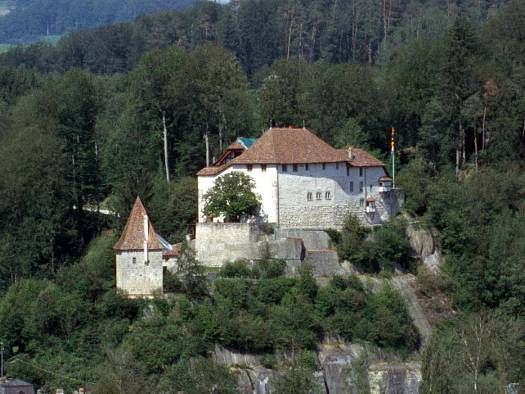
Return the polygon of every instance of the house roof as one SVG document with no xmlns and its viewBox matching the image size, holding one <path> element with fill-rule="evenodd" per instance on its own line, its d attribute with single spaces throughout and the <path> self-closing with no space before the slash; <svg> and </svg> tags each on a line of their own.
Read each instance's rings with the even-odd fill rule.
<svg viewBox="0 0 525 394">
<path fill-rule="evenodd" d="M 181 253 L 182 249 L 182 244 L 180 243 L 176 244 L 171 245 L 171 249 L 166 249 L 163 253 L 163 257 L 165 260 L 169 260 L 171 258 L 179 257 Z"/>
<path fill-rule="evenodd" d="M 114 246 L 114 250 L 142 250 L 144 246 L 145 235 L 144 230 L 144 217 L 147 217 L 147 213 L 139 197 L 137 197 L 129 216 L 128 220 L 126 224 L 119 240 Z M 148 217 L 148 236 L 147 245 L 149 250 L 163 250 L 164 248 L 157 235 L 151 222 Z"/>
<path fill-rule="evenodd" d="M 362 149 L 352 148 L 351 158 L 349 154 L 349 149 L 336 149 L 318 137 L 312 132 L 305 128 L 271 128 L 262 135 L 251 147 L 233 160 L 223 165 L 210 166 L 199 171 L 197 176 L 206 176 L 217 175 L 230 166 L 237 164 L 296 164 L 319 163 L 331 163 L 344 162 L 356 167 L 384 167 L 383 163 Z"/>
</svg>

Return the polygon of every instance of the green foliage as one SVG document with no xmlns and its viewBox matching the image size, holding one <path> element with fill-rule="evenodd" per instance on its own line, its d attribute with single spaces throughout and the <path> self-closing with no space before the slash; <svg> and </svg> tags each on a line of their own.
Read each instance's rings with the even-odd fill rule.
<svg viewBox="0 0 525 394">
<path fill-rule="evenodd" d="M 216 179 L 214 186 L 204 195 L 204 202 L 203 213 L 210 218 L 214 218 L 223 216 L 227 222 L 239 222 L 242 216 L 250 216 L 257 215 L 261 206 L 260 199 L 253 191 L 255 184 L 253 179 L 249 176 L 240 172 L 231 172 Z"/>
<path fill-rule="evenodd" d="M 185 293 L 191 298 L 200 298 L 207 294 L 207 286 L 204 268 L 197 260 L 195 256 L 195 251 L 184 242 L 177 263 L 177 272 L 181 278 Z"/>
</svg>

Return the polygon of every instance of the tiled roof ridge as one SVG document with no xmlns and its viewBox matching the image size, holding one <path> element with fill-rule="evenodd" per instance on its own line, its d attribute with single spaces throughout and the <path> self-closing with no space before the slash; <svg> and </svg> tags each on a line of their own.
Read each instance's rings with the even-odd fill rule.
<svg viewBox="0 0 525 394">
<path fill-rule="evenodd" d="M 153 250 L 162 250 L 163 248 L 157 237 L 155 229 L 140 198 L 137 197 L 131 210 L 128 219 L 121 235 L 118 241 L 114 246 L 114 250 L 142 250 L 144 246 L 144 216 L 148 216 L 148 239 L 147 241 L 148 249 Z"/>
</svg>

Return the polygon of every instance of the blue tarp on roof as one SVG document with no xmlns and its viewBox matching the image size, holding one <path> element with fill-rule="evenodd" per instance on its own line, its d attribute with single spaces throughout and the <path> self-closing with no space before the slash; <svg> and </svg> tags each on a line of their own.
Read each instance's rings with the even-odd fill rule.
<svg viewBox="0 0 525 394">
<path fill-rule="evenodd" d="M 252 138 L 241 137 L 239 138 L 238 138 L 237 142 L 242 145 L 245 149 L 249 149 L 256 141 L 258 139 Z"/>
</svg>

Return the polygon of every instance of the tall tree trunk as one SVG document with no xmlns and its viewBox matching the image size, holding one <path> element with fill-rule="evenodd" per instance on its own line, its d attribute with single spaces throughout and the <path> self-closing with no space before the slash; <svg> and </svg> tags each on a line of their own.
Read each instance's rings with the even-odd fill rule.
<svg viewBox="0 0 525 394">
<path fill-rule="evenodd" d="M 162 113 L 163 134 L 164 156 L 165 172 L 168 185 L 170 182 L 169 166 L 168 155 L 168 138 L 167 134 L 166 115 L 164 110 Z"/>
<path fill-rule="evenodd" d="M 475 166 L 477 172 L 478 170 L 478 145 L 477 136 L 477 132 L 475 132 L 474 137 L 475 156 Z"/>
<path fill-rule="evenodd" d="M 293 30 L 293 26 L 295 18 L 294 12 L 292 12 L 290 18 L 290 22 L 288 31 L 287 50 L 287 55 L 286 59 L 288 60 L 290 59 L 291 43 Z"/>
<path fill-rule="evenodd" d="M 204 138 L 205 138 L 206 156 L 206 166 L 209 167 L 210 165 L 210 161 L 209 142 L 209 135 L 208 126 L 208 122 L 206 122 L 206 129 Z"/>
<path fill-rule="evenodd" d="M 487 106 L 485 103 L 484 107 L 482 123 L 482 150 L 485 150 L 485 145 L 486 137 L 485 133 L 486 129 L 486 120 L 487 110 Z"/>
<path fill-rule="evenodd" d="M 463 167 L 465 165 L 466 161 L 466 134 L 462 124 L 460 124 L 461 144 L 461 153 L 462 157 L 461 158 L 462 162 L 461 163 L 461 167 Z"/>
</svg>

